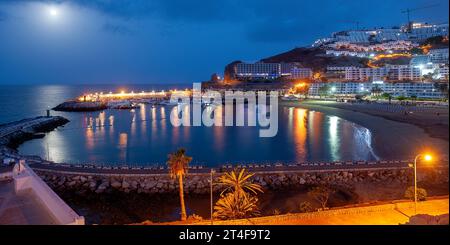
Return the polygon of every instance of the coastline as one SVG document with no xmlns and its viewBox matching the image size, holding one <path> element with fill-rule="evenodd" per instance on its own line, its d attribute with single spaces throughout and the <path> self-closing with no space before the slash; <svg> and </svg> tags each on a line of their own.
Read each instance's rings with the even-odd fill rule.
<svg viewBox="0 0 450 245">
<path fill-rule="evenodd" d="M 336 102 L 308 101 L 299 102 L 295 101 L 282 101 L 279 105 L 297 107 L 317 111 L 330 115 L 334 115 L 369 129 L 372 134 L 372 146 L 376 154 L 382 159 L 388 159 L 394 157 L 407 158 L 411 158 L 414 153 L 426 150 L 431 150 L 434 154 L 448 155 L 449 142 L 441 138 L 437 138 L 430 135 L 422 128 L 412 122 L 402 122 L 377 115 L 370 114 L 362 109 L 357 110 L 353 108 L 348 108 L 352 105 L 341 106 Z M 394 139 L 397 143 L 391 143 Z"/>
</svg>

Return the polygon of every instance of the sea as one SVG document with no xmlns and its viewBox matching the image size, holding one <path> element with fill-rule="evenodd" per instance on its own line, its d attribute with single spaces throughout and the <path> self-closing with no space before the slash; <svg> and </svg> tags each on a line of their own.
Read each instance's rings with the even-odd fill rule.
<svg viewBox="0 0 450 245">
<path fill-rule="evenodd" d="M 18 150 L 21 154 L 38 156 L 59 163 L 131 166 L 165 165 L 168 154 L 184 147 L 186 154 L 193 158 L 192 163 L 197 165 L 212 166 L 227 164 L 324 162 L 358 160 L 377 160 L 372 148 L 372 135 L 369 129 L 338 117 L 311 110 L 279 105 L 278 112 L 278 131 L 275 137 L 263 138 L 259 136 L 260 127 L 244 126 L 173 126 L 170 120 L 170 114 L 174 107 L 169 105 L 153 106 L 141 103 L 140 108 L 123 110 L 110 109 L 94 112 L 61 112 L 51 111 L 52 115 L 62 116 L 70 120 L 68 124 L 46 133 L 45 137 L 28 141 L 19 146 Z M 169 90 L 191 88 L 191 84 L 156 85 L 152 84 L 142 85 L 86 85 L 0 85 L 0 124 L 43 115 L 50 109 L 66 100 L 76 98 L 84 93 L 101 92 Z M 218 116 L 215 120 L 223 119 Z M 226 107 L 219 110 L 224 111 Z"/>
</svg>

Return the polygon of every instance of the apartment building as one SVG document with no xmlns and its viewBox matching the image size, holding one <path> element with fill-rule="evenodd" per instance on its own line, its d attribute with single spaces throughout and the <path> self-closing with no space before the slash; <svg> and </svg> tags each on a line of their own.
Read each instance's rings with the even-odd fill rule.
<svg viewBox="0 0 450 245">
<path fill-rule="evenodd" d="M 399 65 L 395 66 L 389 66 L 387 67 L 388 71 L 388 80 L 395 81 L 420 81 L 421 78 L 423 74 L 423 68 L 415 66 L 405 65 Z"/>
<path fill-rule="evenodd" d="M 254 80 L 275 79 L 283 77 L 287 79 L 308 79 L 312 78 L 312 71 L 310 68 L 306 68 L 300 67 L 300 65 L 296 63 L 267 63 L 259 62 L 257 63 L 239 63 L 234 65 L 235 73 L 235 78 L 239 80 Z"/>
<path fill-rule="evenodd" d="M 369 94 L 374 87 L 378 87 L 384 93 L 388 93 L 395 97 L 402 96 L 410 97 L 415 96 L 419 98 L 435 98 L 433 99 L 442 98 L 446 95 L 437 89 L 434 83 L 392 83 L 390 82 L 386 83 L 382 82 L 368 83 L 346 82 L 334 82 L 332 83 L 315 83 L 311 84 L 309 91 L 309 96 L 319 96 L 319 88 L 328 85 L 330 88 L 332 94 L 339 96 L 354 96 L 360 94 Z"/>
<path fill-rule="evenodd" d="M 428 55 L 430 60 L 432 63 L 445 64 L 449 64 L 449 48 L 443 48 L 441 49 L 434 49 L 430 50 Z"/>
<path fill-rule="evenodd" d="M 389 69 L 384 67 L 378 68 L 356 68 L 352 67 L 354 68 L 347 68 L 345 71 L 345 79 L 348 81 L 376 81 L 385 80 L 388 75 L 389 71 Z"/>
<path fill-rule="evenodd" d="M 256 63 L 239 63 L 235 65 L 235 73 L 236 79 L 257 79 L 255 80 L 262 79 L 275 79 L 281 77 L 281 65 L 278 63 L 266 63 L 258 62 Z"/>
</svg>

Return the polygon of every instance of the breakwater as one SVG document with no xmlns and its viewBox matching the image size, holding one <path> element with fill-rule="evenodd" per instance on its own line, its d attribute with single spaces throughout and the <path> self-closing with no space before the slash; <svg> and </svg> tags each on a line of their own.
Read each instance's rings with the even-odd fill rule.
<svg viewBox="0 0 450 245">
<path fill-rule="evenodd" d="M 138 174 L 101 173 L 60 171 L 52 169 L 42 169 L 35 167 L 34 169 L 41 178 L 50 186 L 56 190 L 73 190 L 84 193 L 86 192 L 107 193 L 114 191 L 145 193 L 153 194 L 160 193 L 174 193 L 178 191 L 178 181 L 169 177 L 168 173 Z M 393 167 L 389 168 L 361 168 L 355 169 L 347 168 L 335 169 L 284 171 L 257 171 L 252 178 L 252 181 L 261 185 L 266 189 L 273 190 L 281 190 L 303 185 L 346 185 L 350 186 L 359 182 L 365 182 L 382 183 L 389 186 L 389 183 L 412 183 L 412 170 L 407 167 Z M 193 173 L 187 175 L 184 182 L 184 189 L 186 193 L 204 194 L 210 191 L 210 173 Z M 440 166 L 432 169 L 428 168 L 420 170 L 419 181 L 426 181 L 430 183 L 437 183 L 448 184 L 448 166 Z M 222 188 L 218 183 L 219 178 L 223 173 L 216 173 L 213 178 L 213 190 L 216 192 L 221 190 Z"/>
<path fill-rule="evenodd" d="M 16 148 L 20 144 L 27 140 L 39 137 L 43 136 L 38 134 L 50 131 L 69 122 L 67 119 L 59 116 L 52 116 L 46 117 L 42 116 L 13 122 L 6 124 L 0 125 L 0 147 L 5 147 Z"/>
</svg>

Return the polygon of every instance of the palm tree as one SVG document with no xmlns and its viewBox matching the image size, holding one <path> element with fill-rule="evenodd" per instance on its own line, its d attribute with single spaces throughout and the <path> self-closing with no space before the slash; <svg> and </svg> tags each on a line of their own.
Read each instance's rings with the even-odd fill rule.
<svg viewBox="0 0 450 245">
<path fill-rule="evenodd" d="M 258 184 L 253 183 L 248 180 L 255 174 L 246 172 L 246 169 L 242 168 L 238 173 L 238 170 L 236 169 L 228 173 L 228 172 L 223 175 L 219 178 L 219 182 L 226 188 L 222 191 L 222 195 L 225 192 L 232 192 L 230 191 L 239 192 L 245 192 L 246 190 L 255 193 L 253 194 L 257 194 L 257 191 L 263 192 L 262 187 Z"/>
<path fill-rule="evenodd" d="M 250 178 L 255 174 L 249 173 L 244 169 L 238 170 L 236 169 L 228 173 L 223 174 L 219 179 L 220 184 L 225 187 L 225 188 L 220 195 L 221 196 L 214 208 L 214 216 L 221 219 L 233 219 L 259 215 L 259 210 L 257 204 L 258 200 L 256 196 L 258 192 L 263 192 L 261 185 L 250 182 Z"/>
<path fill-rule="evenodd" d="M 244 192 L 230 192 L 224 195 L 219 199 L 214 207 L 215 212 L 214 213 L 214 217 L 221 219 L 237 219 L 244 218 L 250 216 L 256 216 L 260 214 L 257 204 L 258 200 L 257 198 L 248 194 Z"/>
<path fill-rule="evenodd" d="M 168 159 L 167 164 L 169 167 L 169 173 L 172 178 L 178 178 L 179 184 L 179 192 L 181 207 L 181 220 L 184 221 L 188 218 L 187 217 L 184 199 L 183 181 L 183 177 L 187 174 L 188 170 L 188 166 L 192 159 L 192 157 L 186 156 L 185 153 L 185 149 L 181 148 L 182 149 L 179 149 L 175 152 L 168 155 Z"/>
</svg>

